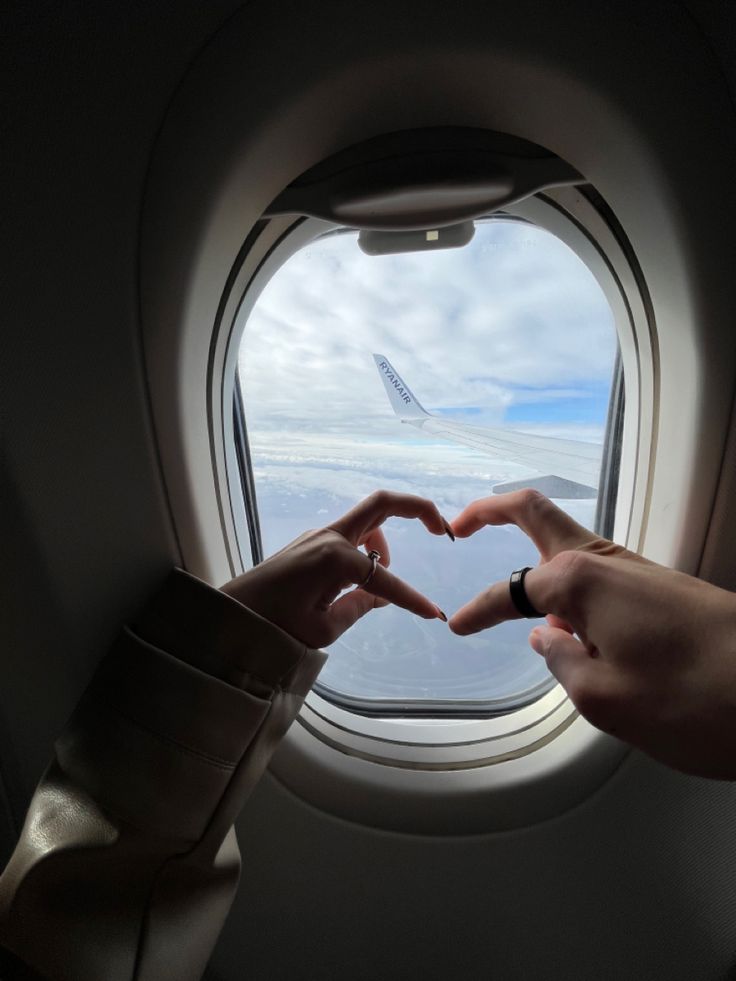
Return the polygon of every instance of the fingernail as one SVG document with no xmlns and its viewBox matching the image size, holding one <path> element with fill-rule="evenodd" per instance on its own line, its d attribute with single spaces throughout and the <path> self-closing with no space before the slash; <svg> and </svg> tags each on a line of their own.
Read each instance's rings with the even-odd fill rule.
<svg viewBox="0 0 736 981">
<path fill-rule="evenodd" d="M 544 641 L 541 632 L 536 629 L 531 631 L 528 639 L 531 646 L 537 654 L 543 655 L 544 649 Z"/>
<path fill-rule="evenodd" d="M 457 539 L 449 523 L 443 516 L 442 520 L 445 528 L 446 533 L 453 543 Z"/>
<path fill-rule="evenodd" d="M 443 622 L 447 623 L 448 619 L 445 613 L 438 607 L 436 607 L 439 617 Z"/>
</svg>

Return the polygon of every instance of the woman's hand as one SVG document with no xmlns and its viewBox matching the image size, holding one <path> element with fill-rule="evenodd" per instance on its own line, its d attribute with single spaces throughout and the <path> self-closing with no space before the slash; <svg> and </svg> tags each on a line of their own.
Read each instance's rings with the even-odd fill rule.
<svg viewBox="0 0 736 981">
<path fill-rule="evenodd" d="M 427 619 L 447 619 L 435 604 L 388 571 L 390 556 L 388 544 L 380 526 L 388 517 L 419 518 L 432 534 L 447 535 L 449 527 L 432 502 L 416 496 L 377 491 L 331 525 L 319 530 L 308 532 L 256 567 L 223 586 L 222 590 L 312 648 L 329 645 L 369 610 L 392 603 Z M 365 581 L 374 566 L 366 551 L 375 550 L 381 555 L 374 573 L 366 585 L 337 598 L 345 588 Z"/>
<path fill-rule="evenodd" d="M 457 537 L 468 537 L 485 525 L 515 524 L 528 534 L 540 551 L 540 565 L 525 576 L 526 593 L 533 606 L 547 614 L 547 624 L 533 628 L 529 641 L 564 687 L 578 710 L 594 725 L 613 734 L 677 769 L 705 776 L 736 779 L 736 595 L 647 560 L 586 530 L 536 491 L 520 491 L 471 503 L 452 524 Z M 508 580 L 488 588 L 451 617 L 450 629 L 463 636 L 520 616 L 510 598 Z"/>
</svg>

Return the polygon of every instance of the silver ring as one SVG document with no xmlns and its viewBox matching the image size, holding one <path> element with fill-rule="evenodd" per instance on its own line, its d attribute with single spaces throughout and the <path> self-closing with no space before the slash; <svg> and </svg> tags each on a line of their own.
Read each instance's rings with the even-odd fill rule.
<svg viewBox="0 0 736 981">
<path fill-rule="evenodd" d="M 380 553 L 376 550 L 371 550 L 367 556 L 371 561 L 371 568 L 364 580 L 357 584 L 356 588 L 363 588 L 370 583 L 375 574 L 378 562 L 381 557 Z"/>
</svg>

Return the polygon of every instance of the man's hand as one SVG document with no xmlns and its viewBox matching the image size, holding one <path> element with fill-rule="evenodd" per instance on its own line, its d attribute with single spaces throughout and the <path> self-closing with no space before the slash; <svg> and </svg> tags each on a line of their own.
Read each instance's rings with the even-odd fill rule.
<svg viewBox="0 0 736 981">
<path fill-rule="evenodd" d="M 533 628 L 529 641 L 564 687 L 578 710 L 594 725 L 638 747 L 664 763 L 686 772 L 725 779 L 736 779 L 736 595 L 647 560 L 584 529 L 536 491 L 521 491 L 472 502 L 451 525 L 459 538 L 468 537 L 485 525 L 516 524 L 532 538 L 540 553 L 540 565 L 527 574 L 524 585 L 531 604 L 547 614 L 547 624 Z M 494 584 L 462 608 L 450 619 L 450 629 L 463 636 L 520 616 L 511 602 L 507 581 Z"/>
<path fill-rule="evenodd" d="M 222 587 L 225 592 L 309 646 L 316 648 L 329 645 L 369 610 L 391 602 L 427 619 L 446 619 L 437 606 L 388 570 L 390 555 L 388 544 L 380 526 L 388 517 L 419 518 L 431 534 L 445 535 L 449 528 L 433 503 L 416 496 L 377 491 L 327 528 L 308 532 L 261 564 Z M 381 555 L 375 572 L 365 586 L 339 596 L 349 586 L 363 582 L 372 570 L 372 562 L 365 553 L 374 549 Z"/>
</svg>

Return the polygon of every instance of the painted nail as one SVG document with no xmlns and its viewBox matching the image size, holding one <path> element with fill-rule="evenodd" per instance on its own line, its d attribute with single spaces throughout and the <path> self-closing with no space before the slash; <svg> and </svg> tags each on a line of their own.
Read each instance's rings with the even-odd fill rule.
<svg viewBox="0 0 736 981">
<path fill-rule="evenodd" d="M 438 607 L 436 607 L 439 617 L 443 622 L 447 623 L 448 619 L 445 613 Z"/>
<path fill-rule="evenodd" d="M 446 519 L 442 518 L 446 533 L 453 543 L 457 539 L 450 525 Z"/>
</svg>

